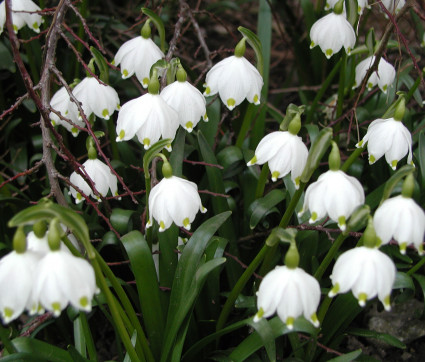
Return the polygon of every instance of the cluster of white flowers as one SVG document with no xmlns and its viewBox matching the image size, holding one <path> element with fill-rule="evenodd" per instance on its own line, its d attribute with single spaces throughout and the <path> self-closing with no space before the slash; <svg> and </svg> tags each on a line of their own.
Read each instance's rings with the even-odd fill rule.
<svg viewBox="0 0 425 362">
<path fill-rule="evenodd" d="M 40 26 L 43 22 L 43 17 L 38 13 L 41 11 L 40 7 L 30 0 L 14 0 L 11 5 L 12 15 L 12 22 L 15 33 L 20 29 L 26 25 L 34 31 L 38 33 L 40 32 Z M 6 18 L 6 12 L 5 1 L 0 2 L 0 35 L 3 31 L 5 26 Z"/>
<path fill-rule="evenodd" d="M 19 317 L 26 309 L 30 315 L 41 314 L 46 310 L 52 312 L 54 316 L 59 316 L 62 310 L 70 304 L 81 311 L 91 312 L 91 303 L 93 296 L 97 291 L 94 271 L 90 263 L 83 259 L 72 255 L 68 248 L 62 243 L 56 250 L 50 250 L 46 234 L 37 236 L 32 232 L 27 235 L 27 247 L 18 248 L 3 257 L 0 261 L 0 287 L 2 291 L 0 298 L 0 315 L 5 324 Z M 23 243 L 25 243 L 25 236 L 23 235 Z"/>
</svg>

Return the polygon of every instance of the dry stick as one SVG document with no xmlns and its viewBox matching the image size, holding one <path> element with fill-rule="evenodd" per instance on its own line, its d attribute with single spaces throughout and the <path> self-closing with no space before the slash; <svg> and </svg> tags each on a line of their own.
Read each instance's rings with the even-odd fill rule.
<svg viewBox="0 0 425 362">
<path fill-rule="evenodd" d="M 18 49 L 19 42 L 13 28 L 11 4 L 12 0 L 5 0 L 6 16 L 6 27 L 8 31 L 13 56 L 23 80 L 29 96 L 35 103 L 41 115 L 41 121 L 40 125 L 42 130 L 43 146 L 43 154 L 42 161 L 46 167 L 50 183 L 51 191 L 59 204 L 63 205 L 67 204 L 57 179 L 58 173 L 54 165 L 49 145 L 52 141 L 46 124 L 50 124 L 49 115 L 47 108 L 49 101 L 49 63 L 54 62 L 54 56 L 58 39 L 58 23 L 62 22 L 66 12 L 68 1 L 61 0 L 58 5 L 50 28 L 46 38 L 45 52 L 42 76 L 40 80 L 41 94 L 41 99 L 35 91 L 33 82 L 23 62 Z"/>
</svg>

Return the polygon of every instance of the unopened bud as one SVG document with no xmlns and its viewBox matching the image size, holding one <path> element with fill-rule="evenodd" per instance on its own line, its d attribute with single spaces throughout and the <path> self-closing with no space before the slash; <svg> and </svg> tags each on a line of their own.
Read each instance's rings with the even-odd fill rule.
<svg viewBox="0 0 425 362">
<path fill-rule="evenodd" d="M 13 249 L 18 253 L 24 253 L 26 250 L 26 236 L 23 230 L 23 227 L 18 227 L 18 228 L 15 233 L 13 239 Z"/>
</svg>

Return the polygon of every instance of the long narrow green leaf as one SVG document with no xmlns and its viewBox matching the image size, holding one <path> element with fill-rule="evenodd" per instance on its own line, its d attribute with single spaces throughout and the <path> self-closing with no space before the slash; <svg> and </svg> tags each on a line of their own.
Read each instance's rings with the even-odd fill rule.
<svg viewBox="0 0 425 362">
<path fill-rule="evenodd" d="M 337 362 L 349 362 L 353 361 L 357 359 L 357 357 L 361 355 L 362 351 L 363 350 L 359 349 L 354 351 L 337 357 L 330 360 L 328 361 Z"/>
<path fill-rule="evenodd" d="M 359 328 L 350 328 L 347 332 L 352 335 L 357 336 L 376 339 L 385 342 L 385 343 L 397 348 L 404 349 L 406 348 L 406 345 L 397 338 L 389 334 L 385 333 L 381 333 L 376 331 Z"/>
<path fill-rule="evenodd" d="M 142 234 L 138 231 L 132 231 L 121 238 L 129 258 L 132 271 L 135 277 L 142 313 L 142 316 L 152 351 L 156 359 L 160 357 L 161 344 L 164 328 L 164 320 L 160 302 L 159 287 L 151 250 Z"/>
<path fill-rule="evenodd" d="M 178 264 L 173 285 L 171 290 L 170 303 L 164 335 L 161 361 L 167 361 L 172 349 L 177 335 L 185 318 L 192 307 L 196 297 L 193 292 L 195 288 L 199 288 L 204 281 L 202 278 L 204 274 L 205 267 L 198 273 L 202 257 L 209 241 L 213 235 L 230 215 L 230 211 L 215 216 L 203 223 L 194 233 L 187 243 L 183 251 Z M 192 298 L 187 298 L 190 294 Z"/>
<path fill-rule="evenodd" d="M 276 361 L 276 350 L 275 337 L 267 319 L 261 319 L 260 321 L 256 322 L 251 321 L 249 324 L 259 335 L 261 338 L 269 359 L 269 361 Z"/>
<path fill-rule="evenodd" d="M 250 206 L 249 210 L 251 211 L 250 218 L 250 228 L 254 229 L 263 217 L 274 207 L 279 203 L 285 199 L 286 193 L 281 190 L 275 189 L 270 192 L 265 196 L 261 198 L 255 200 Z"/>
<path fill-rule="evenodd" d="M 73 362 L 73 360 L 68 352 L 60 348 L 42 341 L 36 339 L 24 337 L 18 337 L 11 341 L 18 352 L 29 353 L 41 360 L 53 362 Z"/>
<path fill-rule="evenodd" d="M 392 191 L 397 184 L 404 178 L 408 175 L 415 170 L 415 167 L 410 165 L 406 165 L 397 170 L 395 174 L 391 176 L 385 184 L 385 186 L 382 197 L 381 202 L 381 204 L 388 198 L 391 196 Z"/>
</svg>

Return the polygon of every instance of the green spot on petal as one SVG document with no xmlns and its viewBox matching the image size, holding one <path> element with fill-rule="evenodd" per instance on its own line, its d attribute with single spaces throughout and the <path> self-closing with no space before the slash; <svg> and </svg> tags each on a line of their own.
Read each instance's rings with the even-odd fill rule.
<svg viewBox="0 0 425 362">
<path fill-rule="evenodd" d="M 61 311 L 61 307 L 59 302 L 54 302 L 51 304 L 54 316 L 56 316 L 56 317 L 60 315 Z"/>
<path fill-rule="evenodd" d="M 113 59 L 111 63 L 113 65 L 115 65 L 115 59 Z"/>
<path fill-rule="evenodd" d="M 264 311 L 262 307 L 261 307 L 256 314 L 254 318 L 254 322 L 255 320 L 256 322 L 260 320 L 263 316 L 264 315 Z"/>
<path fill-rule="evenodd" d="M 160 226 L 159 231 L 164 231 L 165 229 L 165 223 L 162 221 L 160 221 L 159 226 Z"/>
<path fill-rule="evenodd" d="M 367 86 L 368 90 L 371 90 L 373 88 L 373 84 L 370 82 L 368 82 Z"/>
<path fill-rule="evenodd" d="M 391 308 L 391 306 L 390 295 L 389 295 L 384 298 L 383 303 L 385 310 L 389 311 Z"/>
<path fill-rule="evenodd" d="M 312 41 L 311 40 L 310 49 L 315 47 L 316 44 Z"/>
<path fill-rule="evenodd" d="M 340 228 L 340 229 L 344 231 L 346 227 L 346 220 L 345 216 L 340 216 L 338 219 L 338 225 Z"/>
<path fill-rule="evenodd" d="M 186 123 L 185 127 L 186 129 L 189 133 L 192 132 L 193 128 L 193 123 L 189 121 L 189 122 Z"/>
<path fill-rule="evenodd" d="M 122 76 L 123 78 L 127 78 L 129 75 L 129 73 L 127 69 L 124 69 L 122 72 Z"/>
<path fill-rule="evenodd" d="M 183 221 L 183 225 L 185 229 L 190 230 L 190 226 L 191 226 L 189 218 L 185 218 Z"/>
<path fill-rule="evenodd" d="M 122 129 L 119 134 L 119 140 L 122 140 L 125 136 L 125 131 L 126 130 Z"/>
<path fill-rule="evenodd" d="M 369 157 L 369 164 L 372 164 L 376 162 L 376 160 L 374 156 L 370 154 Z"/>
<path fill-rule="evenodd" d="M 325 55 L 329 58 L 333 55 L 333 51 L 332 49 L 328 49 L 325 51 Z"/>
<path fill-rule="evenodd" d="M 316 212 L 313 212 L 311 215 L 310 221 L 311 220 L 313 222 L 315 222 L 316 221 L 318 216 Z"/>
<path fill-rule="evenodd" d="M 76 194 L 76 198 L 79 202 L 80 201 L 82 200 L 82 196 L 78 191 Z"/>
<path fill-rule="evenodd" d="M 340 286 L 339 283 L 336 283 L 333 287 L 328 294 L 329 297 L 331 298 L 337 294 L 338 294 L 339 290 L 340 290 Z"/>
<path fill-rule="evenodd" d="M 424 249 L 422 244 L 418 246 L 418 253 L 421 255 L 425 254 L 424 253 Z"/>
<path fill-rule="evenodd" d="M 256 95 L 254 95 L 253 102 L 255 104 L 259 104 L 260 102 L 259 101 L 259 97 L 256 93 Z"/>
<path fill-rule="evenodd" d="M 391 160 L 391 167 L 394 171 L 396 169 L 398 161 L 397 160 L 393 160 L 392 162 Z"/>
<path fill-rule="evenodd" d="M 88 298 L 85 296 L 81 298 L 80 298 L 79 302 L 81 307 L 85 309 L 86 308 L 90 305 Z"/>
<path fill-rule="evenodd" d="M 364 141 L 362 140 L 359 142 L 357 142 L 359 143 L 355 146 L 359 148 L 363 146 Z"/>
<path fill-rule="evenodd" d="M 359 302 L 359 304 L 362 308 L 363 307 L 366 305 L 367 298 L 367 294 L 365 293 L 359 293 L 358 297 L 357 298 Z"/>
<path fill-rule="evenodd" d="M 54 126 L 56 126 L 56 122 L 53 120 L 51 120 L 51 124 Z"/>
<path fill-rule="evenodd" d="M 279 171 L 273 171 L 272 174 L 272 181 L 277 181 L 278 177 L 279 177 L 280 173 Z"/>
<path fill-rule="evenodd" d="M 311 321 L 315 327 L 317 327 L 321 324 L 320 323 L 316 314 L 317 313 L 313 313 L 310 318 L 311 320 Z"/>
<path fill-rule="evenodd" d="M 142 84 L 144 88 L 148 87 L 149 83 L 149 78 L 145 78 L 147 77 L 143 78 L 142 83 Z"/>
<path fill-rule="evenodd" d="M 257 158 L 254 154 L 254 157 L 249 161 L 247 165 L 249 166 L 253 165 L 257 162 Z"/>
<path fill-rule="evenodd" d="M 3 310 L 4 319 L 8 321 L 11 320 L 11 319 L 13 315 L 13 311 L 14 313 L 13 309 L 9 308 L 10 307 L 5 307 Z"/>
<path fill-rule="evenodd" d="M 72 133 L 74 137 L 78 135 L 79 131 L 76 127 L 72 127 L 71 132 Z"/>
<path fill-rule="evenodd" d="M 14 23 L 13 25 L 13 29 L 15 33 L 18 32 L 18 28 Z"/>
<path fill-rule="evenodd" d="M 226 102 L 229 109 L 232 110 L 235 108 L 236 101 L 232 98 L 228 98 Z"/>
<path fill-rule="evenodd" d="M 208 120 L 208 116 L 206 112 L 203 116 L 203 119 L 206 123 Z"/>
<path fill-rule="evenodd" d="M 147 138 L 143 139 L 144 150 L 145 149 L 149 149 L 150 145 L 150 139 L 148 138 Z"/>
<path fill-rule="evenodd" d="M 404 255 L 406 254 L 407 244 L 407 242 L 403 242 L 401 243 L 400 244 L 400 253 Z"/>
<path fill-rule="evenodd" d="M 294 319 L 293 317 L 289 317 L 285 320 L 287 321 L 285 322 L 288 328 L 289 329 L 293 329 Z"/>
<path fill-rule="evenodd" d="M 296 189 L 299 189 L 300 183 L 300 176 L 298 177 L 296 177 L 295 180 L 294 179 Z"/>
<path fill-rule="evenodd" d="M 109 118 L 109 113 L 108 109 L 104 109 L 102 112 L 102 115 L 104 119 L 108 120 Z"/>
<path fill-rule="evenodd" d="M 32 25 L 33 29 L 40 31 L 39 30 L 39 24 L 36 22 L 35 21 Z"/>
<path fill-rule="evenodd" d="M 209 95 L 211 91 L 210 87 L 207 86 L 204 92 L 205 95 Z"/>
<path fill-rule="evenodd" d="M 386 92 L 388 88 L 387 84 L 386 86 L 385 84 L 382 89 L 383 89 L 384 92 Z"/>
<path fill-rule="evenodd" d="M 349 46 L 346 50 L 347 55 L 350 55 L 351 54 L 351 50 L 352 50 Z"/>
</svg>

